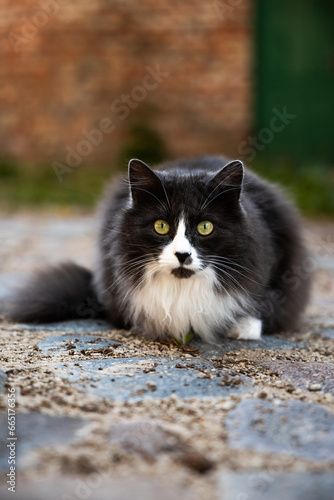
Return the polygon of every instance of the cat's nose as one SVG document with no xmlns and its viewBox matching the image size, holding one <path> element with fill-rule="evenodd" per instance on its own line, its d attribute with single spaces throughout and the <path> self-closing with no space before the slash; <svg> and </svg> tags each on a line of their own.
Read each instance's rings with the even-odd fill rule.
<svg viewBox="0 0 334 500">
<path fill-rule="evenodd" d="M 181 264 L 189 264 L 191 261 L 191 253 L 185 252 L 179 253 L 181 252 L 175 252 L 175 255 Z"/>
</svg>

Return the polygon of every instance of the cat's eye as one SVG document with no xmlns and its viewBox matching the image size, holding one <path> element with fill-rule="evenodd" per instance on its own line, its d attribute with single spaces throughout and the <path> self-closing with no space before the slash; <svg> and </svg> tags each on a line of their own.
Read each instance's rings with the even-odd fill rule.
<svg viewBox="0 0 334 500">
<path fill-rule="evenodd" d="M 162 220 L 158 219 L 160 220 L 155 221 L 154 226 L 155 231 L 159 234 L 162 235 L 164 235 L 168 233 L 170 229 L 170 227 L 168 223 L 166 221 Z"/>
<path fill-rule="evenodd" d="M 200 235 L 205 236 L 206 236 L 212 233 L 214 227 L 212 222 L 208 221 L 201 221 L 197 226 L 197 231 Z"/>
</svg>

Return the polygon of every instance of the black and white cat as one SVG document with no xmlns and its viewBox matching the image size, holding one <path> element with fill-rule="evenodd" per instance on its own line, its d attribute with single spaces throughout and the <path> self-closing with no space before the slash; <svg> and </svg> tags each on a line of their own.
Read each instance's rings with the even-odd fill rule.
<svg viewBox="0 0 334 500">
<path fill-rule="evenodd" d="M 93 273 L 71 262 L 38 272 L 13 300 L 9 317 L 17 321 L 57 321 L 69 318 L 93 316 L 102 307 L 113 325 L 141 331 L 153 338 L 175 338 L 181 341 L 192 331 L 206 342 L 216 342 L 225 337 L 248 339 L 258 339 L 263 331 L 267 333 L 295 329 L 309 297 L 310 277 L 304 278 L 297 287 L 293 274 L 295 266 L 302 266 L 306 255 L 300 234 L 299 220 L 295 210 L 276 189 L 247 170 L 239 160 L 228 162 L 222 157 L 205 157 L 191 160 L 180 160 L 162 164 L 154 171 L 140 160 L 130 160 L 128 183 L 119 178 L 108 191 L 102 205 L 96 264 Z"/>
</svg>

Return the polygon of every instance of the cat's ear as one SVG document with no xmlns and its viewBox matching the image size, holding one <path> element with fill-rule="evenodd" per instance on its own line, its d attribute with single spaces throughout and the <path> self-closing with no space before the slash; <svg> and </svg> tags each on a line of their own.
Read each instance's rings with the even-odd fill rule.
<svg viewBox="0 0 334 500">
<path fill-rule="evenodd" d="M 238 201 L 239 199 L 242 187 L 244 172 L 244 168 L 243 163 L 239 160 L 234 160 L 225 165 L 213 178 L 211 182 L 215 184 L 216 188 L 219 193 L 224 194 L 235 201 Z"/>
<path fill-rule="evenodd" d="M 131 159 L 128 165 L 131 194 L 134 202 L 149 204 L 155 199 L 161 203 L 166 200 L 166 194 L 162 182 L 156 173 L 147 165 L 142 161 L 138 159 Z"/>
</svg>

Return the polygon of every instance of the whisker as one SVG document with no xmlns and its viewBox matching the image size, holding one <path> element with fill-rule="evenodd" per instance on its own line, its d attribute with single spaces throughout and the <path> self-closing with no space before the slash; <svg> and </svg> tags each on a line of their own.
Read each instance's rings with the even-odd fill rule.
<svg viewBox="0 0 334 500">
<path fill-rule="evenodd" d="M 226 271 L 226 267 L 220 267 L 222 266 L 218 264 L 213 261 L 207 261 L 211 264 L 210 265 L 217 269 L 228 277 L 236 284 L 238 288 L 240 288 L 245 292 L 248 294 L 249 293 L 251 293 L 245 289 L 235 277 Z M 251 292 L 253 296 L 254 295 L 260 296 L 260 294 L 257 294 L 253 292 Z M 231 269 L 229 270 L 235 271 L 237 271 L 233 269 Z M 245 276 L 244 277 L 248 279 L 250 279 Z"/>
<path fill-rule="evenodd" d="M 236 285 L 247 293 L 248 293 L 246 289 L 229 273 L 225 271 L 225 270 L 213 263 L 210 263 L 213 267 L 221 271 L 222 272 L 232 280 Z"/>
<path fill-rule="evenodd" d="M 233 173 L 232 171 L 230 174 L 219 183 L 215 186 L 215 187 L 210 193 L 204 202 L 201 206 L 199 210 L 200 211 L 204 210 L 208 205 L 214 199 L 221 194 L 222 194 L 230 190 L 226 190 L 222 193 L 220 193 L 211 200 L 209 201 L 210 198 L 213 193 L 218 189 L 220 185 L 226 182 L 230 176 L 234 174 Z M 233 189 L 240 189 L 238 188 L 230 188 Z"/>
<path fill-rule="evenodd" d="M 224 263 L 226 263 L 234 265 L 243 269 L 256 276 L 262 276 L 258 273 L 257 273 L 253 270 L 236 262 L 232 259 L 225 257 L 214 255 L 208 255 L 207 258 L 211 258 L 222 261 Z"/>
<path fill-rule="evenodd" d="M 142 191 L 150 195 L 157 200 L 159 204 L 163 207 L 164 211 L 166 211 L 167 213 L 168 210 L 165 204 L 155 195 L 151 192 L 143 188 L 139 187 L 134 183 L 131 183 L 131 185 L 132 189 L 136 189 L 140 191 Z"/>
<path fill-rule="evenodd" d="M 230 266 L 226 264 L 228 263 L 216 261 L 215 259 L 207 259 L 208 262 L 214 263 L 225 268 L 235 272 L 248 280 L 258 285 L 261 285 L 261 283 L 257 281 L 256 281 L 240 271 Z M 246 268 L 245 268 L 246 270 L 248 269 Z"/>
<path fill-rule="evenodd" d="M 135 268 L 140 271 L 144 270 L 146 266 L 146 265 L 152 262 L 152 258 L 144 257 L 146 258 L 136 259 L 132 259 L 132 263 L 130 265 L 126 265 L 121 271 L 120 274 L 113 282 L 105 291 L 105 292 L 109 297 L 113 290 L 121 281 L 126 280 L 131 276 L 133 275 L 133 269 Z"/>
<path fill-rule="evenodd" d="M 225 190 L 217 194 L 214 198 L 210 199 L 206 202 L 204 206 L 202 206 L 200 210 L 202 211 L 211 203 L 217 198 L 222 195 L 226 193 L 227 192 L 234 190 L 240 190 L 240 187 L 234 187 Z"/>
</svg>

